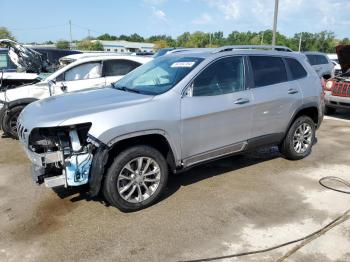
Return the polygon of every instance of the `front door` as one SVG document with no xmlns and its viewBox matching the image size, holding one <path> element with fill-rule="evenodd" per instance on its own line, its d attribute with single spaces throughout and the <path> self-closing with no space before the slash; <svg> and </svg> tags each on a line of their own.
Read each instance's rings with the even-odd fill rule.
<svg viewBox="0 0 350 262">
<path fill-rule="evenodd" d="M 223 155 L 242 150 L 246 145 L 245 141 L 250 138 L 252 110 L 252 99 L 250 91 L 246 89 L 244 76 L 245 68 L 243 57 L 234 56 L 220 59 L 211 64 L 196 77 L 183 98 L 181 102 L 182 142 L 182 158 L 186 166 L 212 158 Z"/>
<path fill-rule="evenodd" d="M 59 94 L 67 92 L 73 92 L 93 88 L 102 88 L 106 85 L 104 76 L 102 78 L 102 69 L 100 61 L 93 61 L 95 62 L 90 62 L 78 65 L 68 70 L 61 76 L 57 78 L 55 86 L 54 94 Z"/>
</svg>

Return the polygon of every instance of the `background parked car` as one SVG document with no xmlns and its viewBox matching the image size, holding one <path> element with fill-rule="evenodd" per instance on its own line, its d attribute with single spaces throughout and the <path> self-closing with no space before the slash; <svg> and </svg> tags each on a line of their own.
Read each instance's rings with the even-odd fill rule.
<svg viewBox="0 0 350 262">
<path fill-rule="evenodd" d="M 335 74 L 336 76 L 340 74 L 341 74 L 341 66 L 340 66 L 337 54 L 327 54 L 328 58 L 331 60 L 334 65 Z"/>
<path fill-rule="evenodd" d="M 4 103 L 4 108 L 0 114 L 0 119 L 1 127 L 6 135 L 17 139 L 17 133 L 16 122 L 18 116 L 25 106 L 34 101 L 55 95 L 71 92 L 83 90 L 90 88 L 102 88 L 115 82 L 140 65 L 152 60 L 152 58 L 137 56 L 105 55 L 107 56 L 91 56 L 80 59 L 64 67 L 52 74 L 42 81 L 33 85 L 26 85 L 11 89 L 6 91 L 0 92 L 0 103 Z"/>
<path fill-rule="evenodd" d="M 337 108 L 350 109 L 350 45 L 338 45 L 336 49 L 337 54 L 341 68 L 341 73 L 335 77 L 327 81 L 324 89 L 325 93 L 325 114 L 334 114 Z"/>
<path fill-rule="evenodd" d="M 30 48 L 22 45 L 14 41 L 6 39 L 1 39 L 0 43 L 8 48 L 0 48 L 0 91 L 4 89 L 9 89 L 26 84 L 33 84 L 39 82 L 42 77 L 41 75 L 54 72 L 59 68 L 59 59 L 64 56 L 81 53 L 80 51 L 51 48 Z"/>
<path fill-rule="evenodd" d="M 315 70 L 319 76 L 325 79 L 330 79 L 328 78 L 334 77 L 335 74 L 334 65 L 331 60 L 330 60 L 326 54 L 318 52 L 304 52 L 309 62 Z"/>
</svg>

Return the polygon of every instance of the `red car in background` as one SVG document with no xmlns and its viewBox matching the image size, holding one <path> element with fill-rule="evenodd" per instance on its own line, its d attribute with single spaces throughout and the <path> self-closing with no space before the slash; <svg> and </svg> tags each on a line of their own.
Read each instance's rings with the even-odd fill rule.
<svg viewBox="0 0 350 262">
<path fill-rule="evenodd" d="M 350 109 L 350 45 L 340 45 L 336 47 L 336 53 L 337 53 L 342 72 L 341 74 L 335 77 L 328 80 L 327 81 L 324 86 L 325 114 L 334 114 L 337 108 Z"/>
</svg>

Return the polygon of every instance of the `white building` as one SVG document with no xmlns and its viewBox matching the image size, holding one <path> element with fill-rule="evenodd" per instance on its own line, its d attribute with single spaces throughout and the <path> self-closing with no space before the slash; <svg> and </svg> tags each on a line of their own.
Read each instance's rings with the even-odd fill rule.
<svg viewBox="0 0 350 262">
<path fill-rule="evenodd" d="M 152 43 L 134 42 L 125 41 L 121 40 L 115 41 L 109 41 L 99 40 L 103 46 L 104 50 L 104 51 L 109 52 L 128 53 L 137 52 L 153 52 L 155 47 L 156 46 Z"/>
</svg>

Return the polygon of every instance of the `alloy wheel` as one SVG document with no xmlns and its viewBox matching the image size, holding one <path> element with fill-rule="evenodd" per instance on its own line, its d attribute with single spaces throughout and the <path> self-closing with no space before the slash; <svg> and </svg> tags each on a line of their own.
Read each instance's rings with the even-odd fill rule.
<svg viewBox="0 0 350 262">
<path fill-rule="evenodd" d="M 157 162 L 153 159 L 149 157 L 137 157 L 130 161 L 124 166 L 119 174 L 117 181 L 117 186 L 118 192 L 123 199 L 128 202 L 133 203 L 139 203 L 147 199 L 153 195 L 157 189 L 160 183 L 161 173 L 160 167 Z"/>
<path fill-rule="evenodd" d="M 311 146 L 313 134 L 313 130 L 311 126 L 307 123 L 301 123 L 303 124 L 299 125 L 294 133 L 293 138 L 293 147 L 296 153 L 301 154 L 305 153 L 309 148 Z"/>
</svg>

